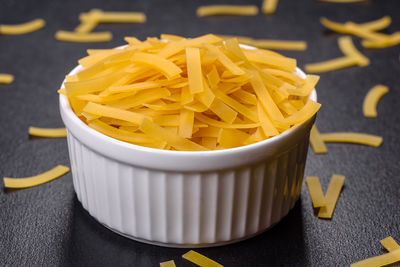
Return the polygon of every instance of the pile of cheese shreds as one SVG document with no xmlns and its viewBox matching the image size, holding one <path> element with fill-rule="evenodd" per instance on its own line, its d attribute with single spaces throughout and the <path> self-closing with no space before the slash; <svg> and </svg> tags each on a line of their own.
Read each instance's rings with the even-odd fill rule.
<svg viewBox="0 0 400 267">
<path fill-rule="evenodd" d="M 258 142 L 277 135 L 311 118 L 320 109 L 320 104 L 308 99 L 320 77 L 308 74 L 304 80 L 296 74 L 296 60 L 271 51 L 258 49 L 247 49 L 240 46 L 235 38 L 225 40 L 211 34 L 191 39 L 163 34 L 160 39 L 148 38 L 145 42 L 132 37 L 126 37 L 127 45 L 118 49 L 88 50 L 88 56 L 78 60 L 82 68 L 76 75 L 67 76 L 63 87 L 59 92 L 66 95 L 76 115 L 90 127 L 108 136 L 137 145 L 162 149 L 196 151 L 233 148 Z"/>
</svg>

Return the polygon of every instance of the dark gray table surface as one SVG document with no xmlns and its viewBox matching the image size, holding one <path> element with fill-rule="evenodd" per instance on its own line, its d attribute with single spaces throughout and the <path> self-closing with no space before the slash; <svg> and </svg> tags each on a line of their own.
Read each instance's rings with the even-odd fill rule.
<svg viewBox="0 0 400 267">
<path fill-rule="evenodd" d="M 56 92 L 65 74 L 76 65 L 76 61 L 85 54 L 86 48 L 110 48 L 123 44 L 123 36 L 130 35 L 140 38 L 168 33 L 192 37 L 211 32 L 220 34 L 243 35 L 258 38 L 304 40 L 308 41 L 308 50 L 282 53 L 297 58 L 300 68 L 306 63 L 330 59 L 342 55 L 337 46 L 338 35 L 325 30 L 319 22 L 321 15 L 336 21 L 367 22 L 390 14 L 394 23 L 385 31 L 390 33 L 400 30 L 400 0 L 382 0 L 351 4 L 322 3 L 315 0 L 281 0 L 274 16 L 235 17 L 231 16 L 197 18 L 195 14 L 197 6 L 216 3 L 247 4 L 261 5 L 261 1 L 195 0 L 110 1 L 102 0 L 63 1 L 47 0 L 33 1 L 25 0 L 0 0 L 0 24 L 15 24 L 42 17 L 47 23 L 46 28 L 33 33 L 16 36 L 0 36 L 0 73 L 15 74 L 15 81 L 10 85 L 0 85 L 0 176 L 19 177 L 30 176 L 47 170 L 58 164 L 69 165 L 66 139 L 29 138 L 27 130 L 30 125 L 41 127 L 63 127 L 58 108 L 58 96 Z M 314 215 L 307 189 L 304 185 L 301 197 L 293 210 L 279 224 L 257 237 L 235 244 L 213 248 L 195 249 L 226 266 L 342 266 L 386 252 L 378 241 L 390 235 L 400 242 L 400 144 L 399 139 L 400 127 L 399 98 L 400 64 L 399 60 L 400 46 L 375 50 L 362 49 L 359 38 L 353 38 L 356 45 L 372 62 L 365 68 L 355 67 L 322 74 L 318 88 L 318 97 L 323 106 L 318 116 L 317 125 L 321 132 L 352 131 L 381 135 L 384 141 L 380 148 L 346 144 L 328 144 L 329 154 L 317 156 L 310 150 L 305 174 L 319 176 L 325 190 L 333 173 L 345 175 L 346 181 L 332 220 L 321 220 Z M 178 266 L 195 266 L 180 257 L 189 249 L 165 248 L 139 243 L 115 234 L 92 219 L 76 199 L 70 173 L 61 178 L 36 187 L 20 190 L 0 190 L 0 266 L 159 266 L 159 262 L 173 259 Z M 57 30 L 73 30 L 78 23 L 78 14 L 95 7 L 110 11 L 144 11 L 149 19 L 145 24 L 99 25 L 95 31 L 110 30 L 114 35 L 113 41 L 105 43 L 81 44 L 55 41 L 54 35 Z M 367 91 L 376 84 L 386 84 L 391 90 L 379 103 L 377 119 L 367 119 L 362 116 L 362 102 Z"/>
</svg>

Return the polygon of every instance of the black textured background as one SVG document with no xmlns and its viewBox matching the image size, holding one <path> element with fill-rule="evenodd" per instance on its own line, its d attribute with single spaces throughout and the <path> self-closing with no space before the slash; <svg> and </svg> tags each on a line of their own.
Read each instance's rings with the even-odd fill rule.
<svg viewBox="0 0 400 267">
<path fill-rule="evenodd" d="M 123 44 L 123 36 L 130 35 L 143 39 L 148 36 L 158 36 L 162 32 L 192 37 L 207 33 L 246 35 L 251 37 L 302 40 L 308 41 L 308 49 L 303 52 L 283 52 L 283 54 L 297 58 L 300 68 L 306 63 L 319 61 L 341 56 L 337 43 L 338 35 L 325 30 L 319 22 L 321 15 L 336 21 L 366 22 L 390 14 L 394 22 L 386 31 L 390 33 L 400 30 L 400 0 L 379 0 L 353 4 L 322 3 L 315 0 L 281 0 L 274 16 L 236 17 L 232 16 L 197 18 L 195 14 L 197 6 L 216 3 L 247 4 L 261 5 L 261 1 L 197 0 L 110 1 L 100 0 L 65 1 L 47 0 L 0 0 L 0 24 L 16 24 L 43 17 L 48 24 L 40 31 L 18 36 L 0 36 L 0 73 L 15 74 L 15 81 L 10 85 L 0 85 L 0 176 L 19 177 L 30 176 L 47 170 L 58 164 L 69 165 L 66 139 L 30 139 L 27 130 L 30 125 L 41 127 L 63 127 L 58 110 L 58 96 L 56 92 L 65 74 L 74 67 L 87 48 L 110 48 Z M 318 87 L 318 97 L 323 106 L 318 116 L 317 124 L 320 132 L 343 131 L 364 132 L 383 136 L 383 145 L 378 148 L 345 144 L 328 144 L 329 154 L 317 155 L 310 151 L 305 175 L 319 175 L 325 191 L 332 173 L 346 175 L 346 181 L 332 220 L 320 220 L 314 215 L 307 189 L 303 186 L 301 197 L 293 210 L 277 225 L 263 234 L 249 240 L 222 247 L 196 250 L 226 266 L 345 266 L 365 258 L 384 253 L 379 240 L 391 235 L 400 242 L 400 177 L 399 173 L 400 145 L 398 137 L 400 130 L 399 96 L 400 64 L 399 60 L 400 46 L 376 50 L 362 49 L 358 38 L 353 38 L 357 46 L 371 61 L 371 65 L 363 68 L 356 67 L 323 74 Z M 52 182 L 32 188 L 13 191 L 0 189 L 0 266 L 159 266 L 159 262 L 172 259 L 180 266 L 194 266 L 180 257 L 188 250 L 157 247 L 132 241 L 113 233 L 92 219 L 79 203 L 73 190 L 71 173 Z M 144 11 L 149 21 L 144 24 L 119 24 L 98 26 L 95 31 L 113 31 L 113 42 L 86 44 L 56 42 L 53 36 L 57 30 L 73 30 L 78 23 L 78 14 L 97 7 L 109 11 Z M 365 119 L 362 114 L 362 102 L 367 90 L 379 83 L 389 86 L 391 91 L 380 101 L 377 119 Z"/>
</svg>

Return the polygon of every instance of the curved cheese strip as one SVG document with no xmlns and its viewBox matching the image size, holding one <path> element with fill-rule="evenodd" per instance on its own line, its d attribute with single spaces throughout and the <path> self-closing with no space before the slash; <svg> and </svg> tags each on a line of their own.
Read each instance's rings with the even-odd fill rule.
<svg viewBox="0 0 400 267">
<path fill-rule="evenodd" d="M 370 61 L 370 60 L 358 51 L 354 45 L 352 41 L 352 38 L 348 36 L 343 36 L 345 37 L 340 37 L 338 40 L 339 47 L 344 54 L 348 57 L 354 59 L 357 65 L 361 66 L 365 66 L 369 65 Z"/>
<path fill-rule="evenodd" d="M 327 203 L 323 192 L 320 183 L 319 178 L 315 176 L 307 176 L 306 178 L 306 182 L 308 189 L 312 202 L 313 207 L 315 208 L 325 206 Z"/>
<path fill-rule="evenodd" d="M 349 266 L 353 267 L 366 267 L 379 266 L 383 266 L 391 264 L 400 261 L 400 249 L 393 251 L 382 255 L 373 257 L 354 263 Z"/>
<path fill-rule="evenodd" d="M 73 32 L 63 31 L 57 31 L 55 37 L 56 39 L 60 41 L 73 42 L 106 42 L 111 40 L 112 36 L 111 32 L 105 32 L 85 33 L 81 33 L 83 34 Z"/>
<path fill-rule="evenodd" d="M 221 15 L 234 15 L 249 16 L 253 16 L 258 14 L 258 7 L 253 5 L 210 5 L 208 6 L 202 6 L 197 9 L 197 15 L 200 17 L 208 16 Z"/>
<path fill-rule="evenodd" d="M 380 240 L 381 243 L 385 248 L 387 250 L 390 252 L 400 249 L 400 245 L 390 236 L 384 239 Z"/>
<path fill-rule="evenodd" d="M 69 172 L 69 168 L 65 166 L 61 165 L 59 165 L 54 168 L 48 171 L 38 175 L 30 177 L 22 178 L 13 178 L 5 177 L 3 178 L 5 187 L 8 188 L 24 188 L 31 187 L 45 183 L 55 179 L 63 175 L 68 172 Z"/>
<path fill-rule="evenodd" d="M 13 82 L 14 80 L 14 76 L 10 74 L 4 74 L 0 73 L 0 84 L 9 84 Z"/>
<path fill-rule="evenodd" d="M 171 132 L 161 127 L 147 119 L 144 119 L 140 125 L 139 128 L 142 132 L 155 139 L 167 142 L 171 146 L 178 150 L 189 151 L 204 151 L 208 149 L 198 144 Z"/>
<path fill-rule="evenodd" d="M 282 120 L 277 121 L 278 123 L 283 125 L 288 126 L 301 123 L 307 120 L 313 116 L 319 109 L 322 105 L 318 103 L 311 100 L 310 100 L 304 105 L 305 106 L 296 113 L 287 117 Z"/>
<path fill-rule="evenodd" d="M 369 91 L 364 99 L 363 106 L 363 112 L 364 116 L 369 118 L 373 118 L 377 117 L 377 112 L 376 108 L 378 103 L 382 96 L 388 93 L 389 89 L 387 86 L 381 85 L 377 85 L 372 88 Z"/>
<path fill-rule="evenodd" d="M 135 63 L 140 63 L 148 65 L 155 69 L 156 69 L 163 73 L 169 80 L 176 78 L 180 76 L 179 74 L 182 73 L 182 70 L 172 62 L 165 59 L 159 56 L 151 54 L 139 52 L 140 53 L 135 53 L 135 54 L 132 58 L 132 62 Z"/>
<path fill-rule="evenodd" d="M 161 262 L 160 265 L 160 267 L 176 267 L 174 260 L 170 260 L 170 261 Z"/>
<path fill-rule="evenodd" d="M 364 23 L 358 24 L 363 28 L 372 31 L 377 31 L 382 30 L 386 28 L 391 24 L 392 20 L 390 16 L 385 16 L 380 19 Z"/>
<path fill-rule="evenodd" d="M 225 128 L 247 129 L 254 128 L 261 126 L 261 124 L 260 123 L 244 124 L 233 124 L 227 123 L 220 121 L 215 120 L 208 117 L 200 113 L 195 113 L 195 118 L 202 122 L 210 125 L 214 127 Z"/>
<path fill-rule="evenodd" d="M 390 35 L 389 34 L 388 38 L 377 40 L 363 40 L 362 42 L 362 46 L 366 48 L 384 48 L 389 47 L 400 44 L 400 33 L 398 32 L 397 32 Z"/>
<path fill-rule="evenodd" d="M 181 257 L 199 266 L 216 267 L 222 267 L 224 266 L 208 258 L 203 255 L 192 250 L 190 250 L 190 251 L 186 253 Z"/>
<path fill-rule="evenodd" d="M 39 30 L 45 26 L 45 21 L 42 19 L 36 19 L 29 22 L 21 24 L 13 25 L 0 25 L 0 34 L 9 35 L 15 35 L 24 34 Z"/>
<path fill-rule="evenodd" d="M 311 129 L 310 136 L 310 144 L 315 154 L 324 154 L 328 152 L 328 151 L 323 139 L 322 138 L 320 133 L 315 125 L 313 125 Z"/>
<path fill-rule="evenodd" d="M 348 132 L 337 132 L 335 133 L 322 133 L 321 136 L 324 142 L 331 142 L 350 143 L 366 145 L 376 147 L 380 146 L 383 140 L 383 137 L 367 134 Z"/>
<path fill-rule="evenodd" d="M 276 8 L 278 3 L 278 0 L 263 0 L 262 6 L 262 10 L 264 14 L 271 14 L 275 13 Z"/>
<path fill-rule="evenodd" d="M 318 213 L 318 217 L 321 218 L 331 218 L 341 191 L 344 183 L 345 177 L 341 175 L 337 175 L 333 174 L 331 179 L 326 193 L 325 196 L 326 205 L 321 207 Z"/>
<path fill-rule="evenodd" d="M 29 127 L 29 133 L 31 136 L 46 137 L 66 137 L 67 135 L 66 128 L 45 128 Z"/>
</svg>

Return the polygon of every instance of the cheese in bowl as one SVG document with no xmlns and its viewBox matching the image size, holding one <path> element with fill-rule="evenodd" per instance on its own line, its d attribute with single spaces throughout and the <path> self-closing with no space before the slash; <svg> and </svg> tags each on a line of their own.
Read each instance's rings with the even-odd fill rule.
<svg viewBox="0 0 400 267">
<path fill-rule="evenodd" d="M 88 50 L 89 55 L 78 61 L 80 65 L 67 75 L 60 91 L 60 111 L 66 127 L 75 191 L 84 208 L 101 223 L 115 232 L 139 241 L 166 246 L 185 247 L 214 246 L 243 240 L 268 229 L 286 215 L 299 198 L 308 148 L 309 133 L 319 106 L 314 89 L 318 76 L 306 75 L 297 68 L 295 60 L 267 50 L 261 50 L 239 45 L 236 39 L 223 40 L 210 34 L 191 39 L 168 35 L 141 41 L 127 36 L 128 45 L 116 49 Z"/>
</svg>

